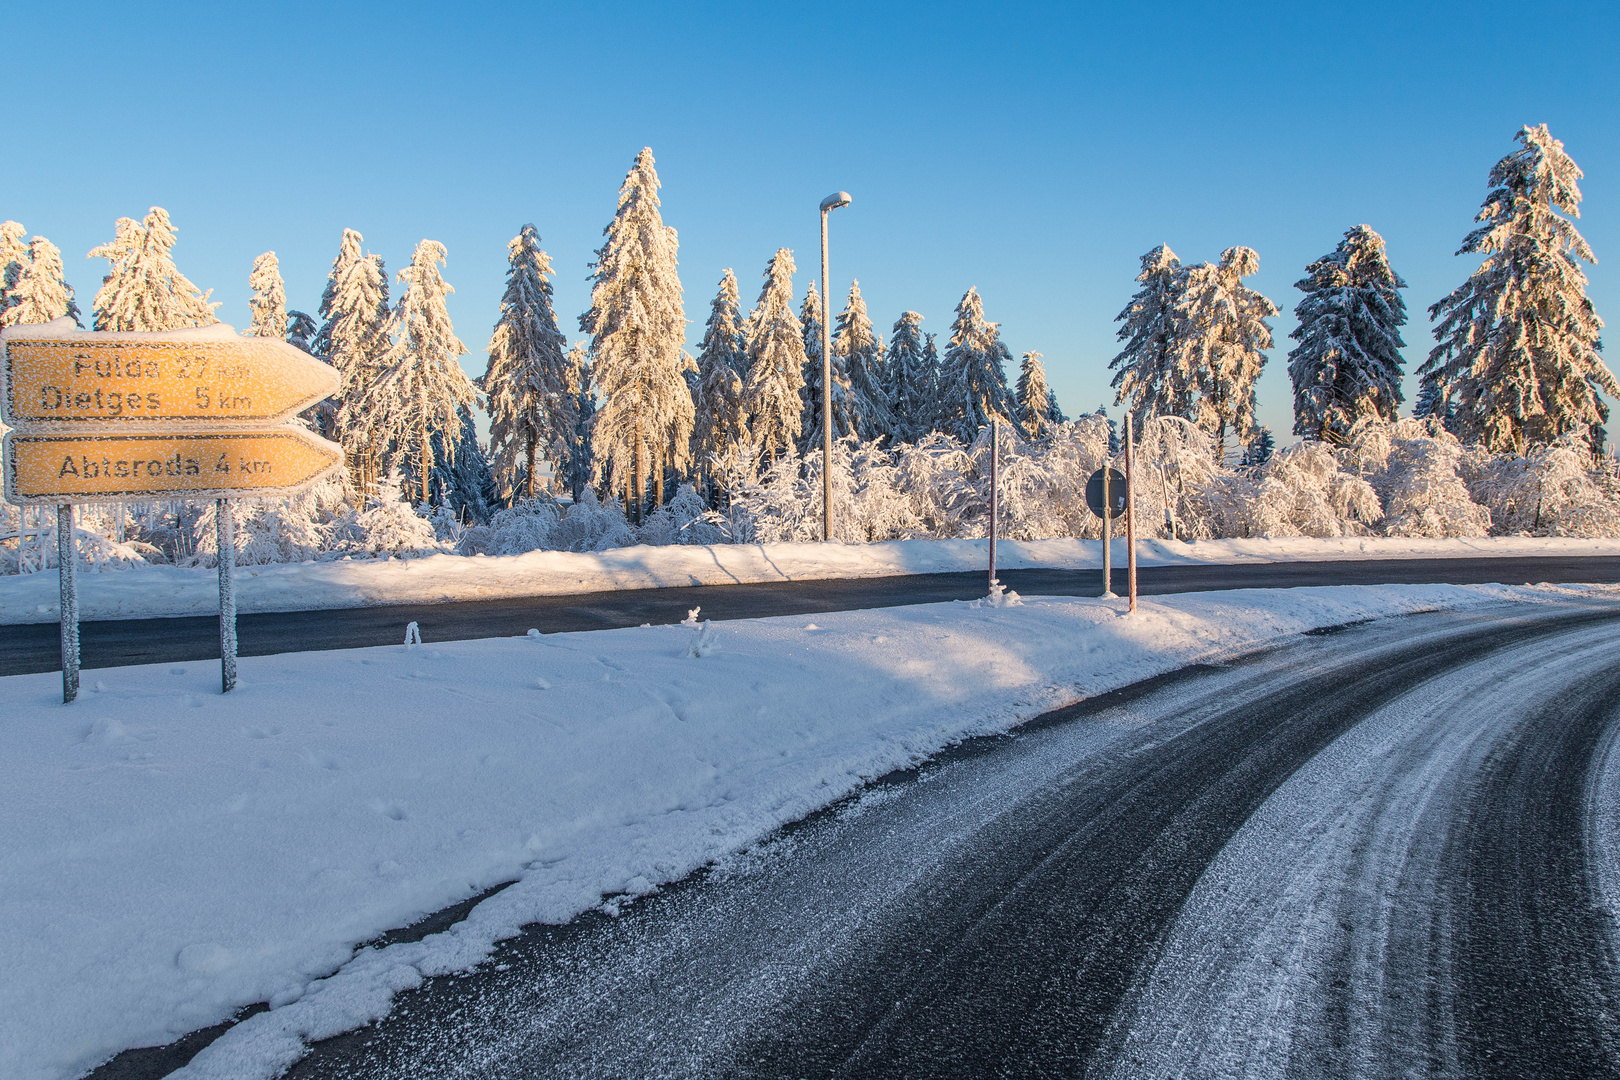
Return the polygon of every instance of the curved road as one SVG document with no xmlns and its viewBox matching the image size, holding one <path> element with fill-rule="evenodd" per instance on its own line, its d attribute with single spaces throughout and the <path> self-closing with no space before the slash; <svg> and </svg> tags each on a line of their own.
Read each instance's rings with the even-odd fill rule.
<svg viewBox="0 0 1620 1080">
<path fill-rule="evenodd" d="M 240 615 L 238 620 L 239 656 L 399 644 L 407 622 L 417 621 L 425 641 L 443 641 L 521 635 L 533 627 L 545 633 L 680 622 L 691 607 L 702 606 L 704 618 L 723 619 L 805 614 L 977 598 L 986 592 L 985 574 L 978 572 L 630 590 L 552 596 Z M 1620 583 L 1620 556 L 1540 556 L 1460 559 L 1415 559 L 1146 567 L 1139 569 L 1139 591 L 1146 595 L 1195 591 L 1355 584 L 1584 582 Z M 85 668 L 216 658 L 220 655 L 217 616 L 89 621 L 81 624 L 82 663 Z M 57 624 L 0 625 L 0 675 L 60 670 Z M 1094 595 L 1101 590 L 1101 570 L 1004 570 L 999 577 L 1010 588 L 1029 595 Z M 1126 592 L 1125 572 L 1116 567 L 1112 585 L 1119 594 Z"/>
<path fill-rule="evenodd" d="M 325 1041 L 290 1074 L 299 1077 L 1204 1077 L 1620 1077 L 1620 983 L 1615 952 L 1620 873 L 1620 607 L 1555 605 L 1414 616 L 1312 635 L 1224 668 L 1194 668 L 1049 715 L 1007 738 L 977 740 L 786 830 L 758 848 L 610 915 L 592 912 L 563 927 L 531 927 L 470 977 L 429 980 L 376 1026 Z"/>
</svg>

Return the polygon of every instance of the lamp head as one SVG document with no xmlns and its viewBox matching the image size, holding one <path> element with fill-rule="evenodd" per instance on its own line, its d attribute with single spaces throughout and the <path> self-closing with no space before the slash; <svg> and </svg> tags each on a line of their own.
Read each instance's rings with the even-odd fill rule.
<svg viewBox="0 0 1620 1080">
<path fill-rule="evenodd" d="M 825 213 L 835 209 L 849 205 L 852 201 L 850 196 L 847 192 L 839 191 L 823 199 L 820 204 L 820 210 Z"/>
</svg>

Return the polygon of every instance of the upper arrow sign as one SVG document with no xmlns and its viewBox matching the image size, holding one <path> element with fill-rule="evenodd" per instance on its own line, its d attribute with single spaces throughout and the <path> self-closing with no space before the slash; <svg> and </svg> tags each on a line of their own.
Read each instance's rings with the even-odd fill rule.
<svg viewBox="0 0 1620 1080">
<path fill-rule="evenodd" d="M 4 392 L 0 396 L 0 419 L 12 427 L 38 431 L 99 433 L 111 430 L 218 430 L 237 426 L 259 428 L 285 420 L 338 390 L 336 369 L 278 339 L 241 337 L 225 326 L 162 334 L 87 332 L 61 328 L 62 320 L 52 324 L 12 327 L 0 339 Z"/>
</svg>

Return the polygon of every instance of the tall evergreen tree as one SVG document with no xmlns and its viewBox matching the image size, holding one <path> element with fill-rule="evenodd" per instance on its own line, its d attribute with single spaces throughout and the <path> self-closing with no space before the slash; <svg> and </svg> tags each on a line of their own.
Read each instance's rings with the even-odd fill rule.
<svg viewBox="0 0 1620 1080">
<path fill-rule="evenodd" d="M 1055 424 L 1066 423 L 1068 419 L 1061 409 L 1054 389 L 1049 387 L 1047 391 L 1047 405 L 1049 418 Z"/>
<path fill-rule="evenodd" d="M 11 294 L 29 258 L 28 247 L 22 242 L 27 230 L 18 222 L 7 220 L 0 223 L 0 317 L 11 304 Z"/>
<path fill-rule="evenodd" d="M 287 313 L 285 340 L 307 353 L 314 354 L 314 340 L 319 330 L 313 318 L 306 313 L 291 308 Z"/>
<path fill-rule="evenodd" d="M 1141 257 L 1141 271 L 1136 279 L 1142 286 L 1116 318 L 1122 324 L 1116 337 L 1126 344 L 1108 365 L 1116 371 L 1111 384 L 1116 390 L 1115 404 L 1125 404 L 1138 424 L 1151 417 L 1161 415 L 1191 417 L 1192 407 L 1189 389 L 1176 366 L 1182 336 L 1176 313 L 1186 286 L 1187 272 L 1174 252 L 1161 243 Z"/>
<path fill-rule="evenodd" d="M 595 394 L 589 358 L 583 342 L 575 342 L 567 356 L 567 388 L 573 407 L 571 418 L 574 435 L 566 457 L 556 463 L 559 477 L 577 503 L 592 479 L 594 467 L 591 455 L 592 437 L 596 408 Z"/>
<path fill-rule="evenodd" d="M 822 408 L 823 402 L 822 321 L 823 303 L 813 276 L 809 282 L 799 315 L 804 351 L 803 379 L 800 394 L 802 403 L 800 435 L 798 441 L 799 451 L 804 454 L 820 447 L 823 435 Z M 844 359 L 834 346 L 830 367 L 833 381 L 831 398 L 834 441 L 842 439 L 852 431 L 851 390 Z"/>
<path fill-rule="evenodd" d="M 1347 446 L 1352 428 L 1363 419 L 1395 420 L 1403 397 L 1401 389 L 1402 368 L 1400 327 L 1406 322 L 1406 309 L 1400 291 L 1406 284 L 1388 265 L 1383 238 L 1368 226 L 1359 225 L 1345 233 L 1336 250 L 1309 265 L 1306 276 L 1294 286 L 1306 294 L 1295 309 L 1300 324 L 1289 335 L 1300 343 L 1289 355 L 1289 372 L 1295 393 L 1295 434 Z"/>
<path fill-rule="evenodd" d="M 354 484 L 364 491 L 379 475 L 383 447 L 374 434 L 374 418 L 367 404 L 372 386 L 392 345 L 390 328 L 392 319 L 387 272 L 380 256 L 363 254 L 361 233 L 345 228 L 317 311 L 323 321 L 313 341 L 313 352 L 337 368 L 340 383 L 330 434 L 344 446 Z"/>
<path fill-rule="evenodd" d="M 1186 379 L 1194 406 L 1192 419 L 1213 437 L 1217 453 L 1224 456 L 1226 437 L 1229 432 L 1245 443 L 1254 434 L 1255 385 L 1266 360 L 1264 351 L 1273 345 L 1271 330 L 1265 319 L 1279 314 L 1272 301 L 1242 284 L 1242 279 L 1258 271 L 1258 255 L 1248 247 L 1232 247 L 1223 252 L 1219 264 L 1206 263 L 1191 269 L 1174 315 L 1181 334 L 1174 362 L 1174 380 Z"/>
<path fill-rule="evenodd" d="M 570 456 L 575 435 L 574 424 L 576 405 L 569 387 L 567 344 L 554 313 L 550 257 L 541 249 L 538 231 L 530 223 L 508 244 L 509 268 L 498 319 L 489 342 L 487 369 L 476 385 L 485 393 L 491 421 L 490 446 L 494 469 L 505 491 L 513 491 L 521 480 L 526 498 L 536 497 L 537 454 L 543 452 L 556 466 Z"/>
<path fill-rule="evenodd" d="M 43 323 L 65 316 L 82 325 L 73 290 L 67 282 L 59 248 L 43 237 L 35 236 L 20 258 L 10 263 L 10 286 L 0 300 L 0 327 Z"/>
<path fill-rule="evenodd" d="M 894 416 L 881 381 L 882 351 L 857 282 L 853 280 L 843 312 L 839 315 L 832 344 L 834 355 L 841 361 L 844 374 L 848 381 L 849 421 L 851 428 L 862 441 L 894 436 Z"/>
<path fill-rule="evenodd" d="M 744 439 L 746 426 L 743 405 L 743 376 L 747 368 L 747 343 L 737 281 L 732 269 L 726 268 L 714 298 L 697 359 L 699 381 L 693 437 L 693 452 L 707 487 L 713 459 L 730 451 Z"/>
<path fill-rule="evenodd" d="M 923 366 L 927 374 L 927 403 L 919 420 L 919 437 L 943 429 L 948 409 L 946 403 L 947 387 L 935 333 L 925 332 L 924 337 Z"/>
<path fill-rule="evenodd" d="M 249 333 L 255 336 L 283 338 L 287 329 L 287 317 L 285 291 L 275 252 L 266 252 L 256 258 L 249 280 L 252 296 L 250 300 L 251 318 Z"/>
<path fill-rule="evenodd" d="M 1420 370 L 1457 393 L 1456 423 L 1466 441 L 1480 441 L 1491 451 L 1522 453 L 1532 445 L 1549 443 L 1581 425 L 1601 429 L 1609 413 L 1599 394 L 1620 395 L 1620 386 L 1602 359 L 1600 333 L 1603 324 L 1586 295 L 1587 281 L 1580 262 L 1596 263 L 1595 256 L 1570 219 L 1579 217 L 1581 171 L 1544 125 L 1523 127 L 1516 137 L 1523 147 L 1500 160 L 1489 174 L 1490 191 L 1476 220 L 1481 224 L 1466 237 L 1458 254 L 1484 254 L 1485 260 L 1461 287 L 1429 308 L 1438 343 Z"/>
<path fill-rule="evenodd" d="M 1023 353 L 1020 372 L 1016 387 L 1017 420 L 1027 436 L 1036 438 L 1046 435 L 1053 425 L 1052 409 L 1053 395 L 1046 379 L 1041 353 L 1032 351 Z"/>
<path fill-rule="evenodd" d="M 217 323 L 214 311 L 220 303 L 208 301 L 212 291 L 201 293 L 177 268 L 172 257 L 176 230 L 164 209 L 153 206 L 142 223 L 119 218 L 115 240 L 91 250 L 86 257 L 108 259 L 112 266 L 93 302 L 94 328 L 98 330 L 125 331 L 165 331 Z"/>
<path fill-rule="evenodd" d="M 417 245 L 411 264 L 399 273 L 399 281 L 406 287 L 393 316 L 394 341 L 366 397 L 379 443 L 385 447 L 385 467 L 398 467 L 413 480 L 423 503 L 430 502 L 430 477 L 441 461 L 452 466 L 461 443 L 462 413 L 476 402 L 476 391 L 457 360 L 468 350 L 454 334 L 445 296 L 454 291 L 439 269 L 447 256 L 444 246 L 425 239 Z"/>
<path fill-rule="evenodd" d="M 685 375 L 696 367 L 684 350 L 685 318 L 677 265 L 677 231 L 663 224 L 659 210 L 659 183 L 650 149 L 642 149 L 620 189 L 616 214 L 604 231 L 606 240 L 595 256 L 591 308 L 580 318 L 581 331 L 591 336 L 594 378 L 602 396 L 594 424 L 593 449 L 596 471 L 606 477 L 610 491 L 625 496 L 632 514 L 640 518 L 648 479 L 653 479 L 655 503 L 663 503 L 665 472 L 684 470 L 689 462 L 694 406 Z"/>
<path fill-rule="evenodd" d="M 884 368 L 887 382 L 886 393 L 891 403 L 895 422 L 895 440 L 913 443 L 929 430 L 933 412 L 933 385 L 935 374 L 929 367 L 920 326 L 924 316 L 914 311 L 905 311 L 894 324 L 888 346 Z"/>
<path fill-rule="evenodd" d="M 455 425 L 435 429 L 431 435 L 433 466 L 428 475 L 428 505 L 448 507 L 463 524 L 487 521 L 499 497 L 494 476 L 485 449 L 478 440 L 474 418 L 469 408 L 459 408 Z M 416 486 L 408 475 L 406 497 L 413 495 Z"/>
<path fill-rule="evenodd" d="M 994 420 L 1010 421 L 1015 409 L 1006 381 L 1006 365 L 1011 362 L 1011 354 L 999 336 L 999 325 L 984 319 L 982 299 L 971 286 L 958 305 L 941 371 L 943 418 L 943 430 L 966 443 L 972 443 L 980 429 Z"/>
<path fill-rule="evenodd" d="M 801 399 L 806 365 L 804 330 L 792 307 L 792 276 L 796 269 L 790 249 L 779 248 L 766 270 L 760 296 L 748 324 L 748 367 L 743 394 L 751 442 L 767 464 L 792 449 L 800 435 L 804 403 Z"/>
</svg>

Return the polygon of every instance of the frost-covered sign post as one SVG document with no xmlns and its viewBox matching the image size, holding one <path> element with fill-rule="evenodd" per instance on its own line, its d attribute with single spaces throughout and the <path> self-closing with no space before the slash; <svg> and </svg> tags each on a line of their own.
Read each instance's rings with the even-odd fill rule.
<svg viewBox="0 0 1620 1080">
<path fill-rule="evenodd" d="M 77 696 L 79 664 L 74 517 L 75 504 L 164 498 L 215 499 L 220 595 L 222 687 L 227 693 L 235 684 L 236 651 L 232 498 L 292 496 L 342 465 L 342 448 L 287 422 L 300 411 L 338 391 L 336 370 L 281 340 L 240 336 L 224 324 L 160 333 L 80 331 L 70 319 L 13 327 L 0 334 L 0 418 L 13 429 L 4 441 L 4 495 L 12 504 L 56 506 L 64 702 Z"/>
</svg>

